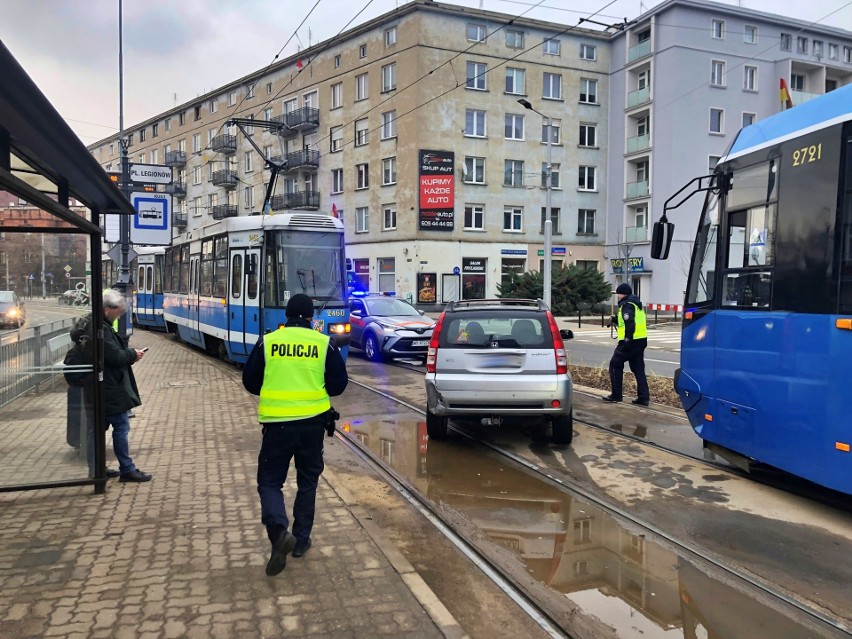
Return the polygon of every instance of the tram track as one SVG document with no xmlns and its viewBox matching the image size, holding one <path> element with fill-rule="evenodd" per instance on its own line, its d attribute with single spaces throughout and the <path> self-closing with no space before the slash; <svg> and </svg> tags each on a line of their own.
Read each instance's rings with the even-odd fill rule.
<svg viewBox="0 0 852 639">
<path fill-rule="evenodd" d="M 641 529 L 686 557 L 712 567 L 717 572 L 791 611 L 795 612 L 819 627 L 834 633 L 839 632 L 846 636 L 852 634 L 847 625 L 827 615 L 758 578 L 671 534 L 650 522 L 637 517 L 623 508 L 604 499 L 575 483 L 566 481 L 550 471 L 506 449 L 475 437 L 463 430 L 453 426 L 451 421 L 450 429 L 456 434 L 468 440 L 471 444 L 485 448 L 545 483 L 591 504 L 617 520 Z M 686 459 L 738 477 L 750 477 L 746 473 L 735 467 L 701 458 L 678 451 L 596 424 L 575 418 L 576 422 L 613 436 L 627 439 L 654 449 Z M 397 474 L 379 459 L 370 454 L 370 463 L 402 486 L 406 486 L 407 499 L 415 499 L 447 527 L 451 529 L 451 522 L 443 521 L 440 514 L 427 498 L 405 483 Z M 425 410 L 371 385 L 350 378 L 350 382 L 424 416 Z M 394 365 L 422 374 L 423 369 L 400 363 Z"/>
</svg>

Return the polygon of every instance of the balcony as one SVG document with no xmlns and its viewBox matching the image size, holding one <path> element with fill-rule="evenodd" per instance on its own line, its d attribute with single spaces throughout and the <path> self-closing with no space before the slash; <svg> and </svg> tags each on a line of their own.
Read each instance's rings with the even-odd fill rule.
<svg viewBox="0 0 852 639">
<path fill-rule="evenodd" d="M 186 151 L 170 151 L 165 154 L 165 165 L 177 168 L 181 168 L 185 167 L 186 163 Z"/>
<path fill-rule="evenodd" d="M 226 134 L 217 136 L 212 139 L 209 147 L 215 152 L 221 153 L 225 155 L 230 155 L 236 153 L 236 136 Z"/>
<path fill-rule="evenodd" d="M 648 134 L 627 138 L 627 153 L 634 153 L 646 150 L 650 148 L 650 137 Z"/>
<path fill-rule="evenodd" d="M 319 151 L 306 149 L 303 149 L 299 151 L 287 154 L 286 158 L 285 171 L 289 172 L 304 169 L 315 169 L 318 167 L 320 154 Z"/>
<path fill-rule="evenodd" d="M 186 197 L 186 183 L 182 182 L 173 182 L 163 186 L 163 192 L 170 194 L 177 198 L 181 198 L 181 199 Z"/>
<path fill-rule="evenodd" d="M 316 191 L 303 191 L 285 194 L 285 209 L 319 210 L 320 194 Z"/>
<path fill-rule="evenodd" d="M 630 48 L 628 52 L 628 61 L 632 62 L 651 54 L 651 41 L 648 39 Z"/>
<path fill-rule="evenodd" d="M 636 182 L 628 183 L 626 190 L 626 199 L 645 197 L 649 196 L 649 185 L 648 181 L 638 181 Z"/>
<path fill-rule="evenodd" d="M 627 108 L 631 108 L 650 101 L 650 87 L 648 86 L 628 93 Z"/>
<path fill-rule="evenodd" d="M 237 217 L 237 205 L 227 204 L 220 205 L 213 205 L 211 213 L 211 217 L 216 220 L 221 220 L 230 217 Z"/>
<path fill-rule="evenodd" d="M 183 213 L 174 213 L 174 227 L 184 229 L 188 226 L 188 218 L 187 214 Z"/>
<path fill-rule="evenodd" d="M 275 211 L 283 210 L 287 208 L 286 203 L 286 195 L 273 195 L 270 199 L 270 208 Z"/>
<path fill-rule="evenodd" d="M 294 110 L 282 115 L 272 117 L 271 121 L 284 125 L 277 133 L 283 137 L 290 137 L 301 131 L 305 131 L 315 128 L 319 125 L 319 109 L 305 106 Z"/>
<path fill-rule="evenodd" d="M 648 228 L 643 226 L 636 226 L 634 227 L 627 227 L 625 230 L 625 243 L 648 242 Z"/>
<path fill-rule="evenodd" d="M 227 189 L 234 189 L 237 185 L 237 175 L 236 171 L 230 170 L 218 170 L 213 172 L 210 180 L 213 185 L 217 186 L 221 186 Z"/>
<path fill-rule="evenodd" d="M 815 93 L 803 91 L 791 90 L 790 92 L 793 105 L 797 106 L 804 103 L 821 96 L 822 94 Z"/>
</svg>

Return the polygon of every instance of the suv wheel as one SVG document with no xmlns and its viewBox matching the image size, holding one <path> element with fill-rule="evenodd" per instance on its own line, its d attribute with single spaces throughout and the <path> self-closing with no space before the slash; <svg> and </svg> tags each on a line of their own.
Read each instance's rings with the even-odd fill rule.
<svg viewBox="0 0 852 639">
<path fill-rule="evenodd" d="M 382 356 L 378 341 L 376 337 L 373 333 L 368 333 L 365 339 L 364 348 L 365 353 L 368 359 L 372 361 L 378 362 L 382 360 Z"/>
<path fill-rule="evenodd" d="M 449 433 L 448 426 L 449 417 L 440 416 L 433 413 L 427 409 L 426 416 L 427 433 L 430 439 L 443 440 L 447 438 Z"/>
<path fill-rule="evenodd" d="M 563 445 L 571 445 L 573 438 L 573 408 L 568 415 L 562 415 L 556 416 L 551 419 L 552 425 L 552 437 L 553 443 Z"/>
</svg>

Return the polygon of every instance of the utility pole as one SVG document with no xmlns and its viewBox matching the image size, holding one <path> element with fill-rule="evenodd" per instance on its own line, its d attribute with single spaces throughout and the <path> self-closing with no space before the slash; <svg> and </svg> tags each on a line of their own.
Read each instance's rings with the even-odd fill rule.
<svg viewBox="0 0 852 639">
<path fill-rule="evenodd" d="M 41 233 L 41 272 L 40 276 L 41 282 L 42 294 L 41 295 L 43 299 L 46 298 L 45 268 L 45 254 L 44 239 L 45 233 Z"/>
<path fill-rule="evenodd" d="M 118 280 L 113 286 L 123 294 L 127 303 L 127 311 L 120 316 L 118 333 L 122 338 L 126 338 L 128 333 L 128 319 L 132 310 L 132 302 L 130 294 L 130 276 L 129 261 L 130 239 L 130 221 L 127 215 L 120 215 L 119 239 L 121 247 Z M 130 201 L 130 177 L 128 152 L 129 140 L 125 138 L 123 115 L 123 51 L 122 28 L 122 0 L 118 0 L 119 20 L 118 30 L 119 38 L 119 138 L 121 150 L 121 178 L 120 191 Z"/>
</svg>

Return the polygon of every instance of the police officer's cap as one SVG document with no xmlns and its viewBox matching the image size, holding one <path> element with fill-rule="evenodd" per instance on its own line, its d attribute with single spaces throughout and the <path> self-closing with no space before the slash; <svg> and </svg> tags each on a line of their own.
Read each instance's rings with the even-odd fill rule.
<svg viewBox="0 0 852 639">
<path fill-rule="evenodd" d="M 286 309 L 286 316 L 289 318 L 299 318 L 308 319 L 312 318 L 314 313 L 313 302 L 311 298 L 304 294 L 296 294 L 289 299 Z"/>
<path fill-rule="evenodd" d="M 621 283 L 616 289 L 616 294 L 629 296 L 633 293 L 632 289 L 629 284 L 625 283 Z"/>
</svg>

